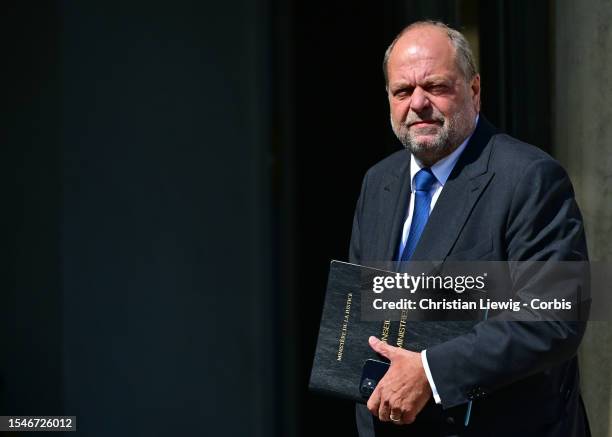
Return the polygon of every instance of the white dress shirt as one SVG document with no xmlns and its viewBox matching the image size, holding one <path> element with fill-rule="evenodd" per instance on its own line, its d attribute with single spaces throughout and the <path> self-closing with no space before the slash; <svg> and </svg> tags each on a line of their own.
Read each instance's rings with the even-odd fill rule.
<svg viewBox="0 0 612 437">
<path fill-rule="evenodd" d="M 433 209 L 442 190 L 449 176 L 470 139 L 473 132 L 462 144 L 449 155 L 434 164 L 430 169 L 436 179 L 431 188 L 432 198 L 430 208 L 430 214 Z M 415 186 L 414 177 L 419 170 L 423 167 L 411 156 L 410 168 L 411 186 L 411 190 L 412 194 L 410 198 L 407 217 L 403 227 L 402 236 L 397 259 L 401 259 L 401 255 L 407 242 L 413 215 Z M 438 393 L 427 361 L 426 350 L 421 351 L 422 363 L 436 404 L 441 404 L 441 399 Z M 475 126 L 478 122 L 478 117 L 477 115 Z"/>
</svg>

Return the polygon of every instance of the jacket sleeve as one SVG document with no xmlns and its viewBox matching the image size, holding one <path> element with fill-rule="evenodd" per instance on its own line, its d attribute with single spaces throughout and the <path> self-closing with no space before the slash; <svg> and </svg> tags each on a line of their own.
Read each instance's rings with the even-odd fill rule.
<svg viewBox="0 0 612 437">
<path fill-rule="evenodd" d="M 358 199 L 354 214 L 351 238 L 349 248 L 349 263 L 362 264 L 361 241 L 360 223 L 362 215 L 364 200 L 366 197 L 368 174 L 367 172 L 363 180 L 360 195 Z"/>
<path fill-rule="evenodd" d="M 585 329 L 585 322 L 553 320 L 536 322 L 513 320 L 511 314 L 503 320 L 490 320 L 479 323 L 467 334 L 428 349 L 427 354 L 429 366 L 444 408 L 454 407 L 474 398 L 474 394 L 485 395 L 507 385 L 565 361 L 575 355 Z M 559 164 L 551 159 L 541 159 L 530 164 L 515 187 L 505 227 L 505 240 L 507 259 L 511 261 L 587 261 L 587 251 L 582 220 L 568 176 Z M 584 278 L 580 276 L 560 278 L 526 276 L 527 272 L 518 270 L 511 273 L 514 291 L 519 299 L 549 293 L 551 285 L 567 298 L 580 301 Z"/>
</svg>

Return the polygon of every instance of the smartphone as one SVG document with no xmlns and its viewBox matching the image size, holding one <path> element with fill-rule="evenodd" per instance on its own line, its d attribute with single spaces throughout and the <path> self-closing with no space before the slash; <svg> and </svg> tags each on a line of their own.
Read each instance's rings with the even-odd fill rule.
<svg viewBox="0 0 612 437">
<path fill-rule="evenodd" d="M 364 362 L 359 388 L 360 387 L 360 394 L 366 399 L 370 397 L 379 381 L 384 377 L 390 365 L 388 362 L 373 359 L 369 359 Z"/>
</svg>

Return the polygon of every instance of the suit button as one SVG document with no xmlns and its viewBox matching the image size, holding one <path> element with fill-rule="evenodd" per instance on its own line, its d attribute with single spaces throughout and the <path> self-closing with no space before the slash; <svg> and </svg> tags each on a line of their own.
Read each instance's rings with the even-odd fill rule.
<svg viewBox="0 0 612 437">
<path fill-rule="evenodd" d="M 450 425 L 454 425 L 455 421 L 453 417 L 450 416 L 446 418 L 446 423 Z"/>
</svg>

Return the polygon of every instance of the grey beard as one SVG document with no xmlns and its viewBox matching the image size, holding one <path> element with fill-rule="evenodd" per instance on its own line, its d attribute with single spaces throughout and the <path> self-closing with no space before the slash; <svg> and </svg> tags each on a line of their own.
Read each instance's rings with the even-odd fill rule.
<svg viewBox="0 0 612 437">
<path fill-rule="evenodd" d="M 450 129 L 445 125 L 433 143 L 424 144 L 417 141 L 411 136 L 407 126 L 402 124 L 399 129 L 393 129 L 398 139 L 409 152 L 418 157 L 420 155 L 426 152 L 430 155 L 438 155 L 443 153 L 452 146 L 449 141 L 449 133 Z"/>
<path fill-rule="evenodd" d="M 464 137 L 463 132 L 467 126 L 461 126 L 468 121 L 459 112 L 452 117 L 445 119 L 441 129 L 434 141 L 425 144 L 417 142 L 410 134 L 408 126 L 403 123 L 397 126 L 391 121 L 393 131 L 406 150 L 407 150 L 418 160 L 431 165 L 454 151 L 460 144 Z"/>
</svg>

